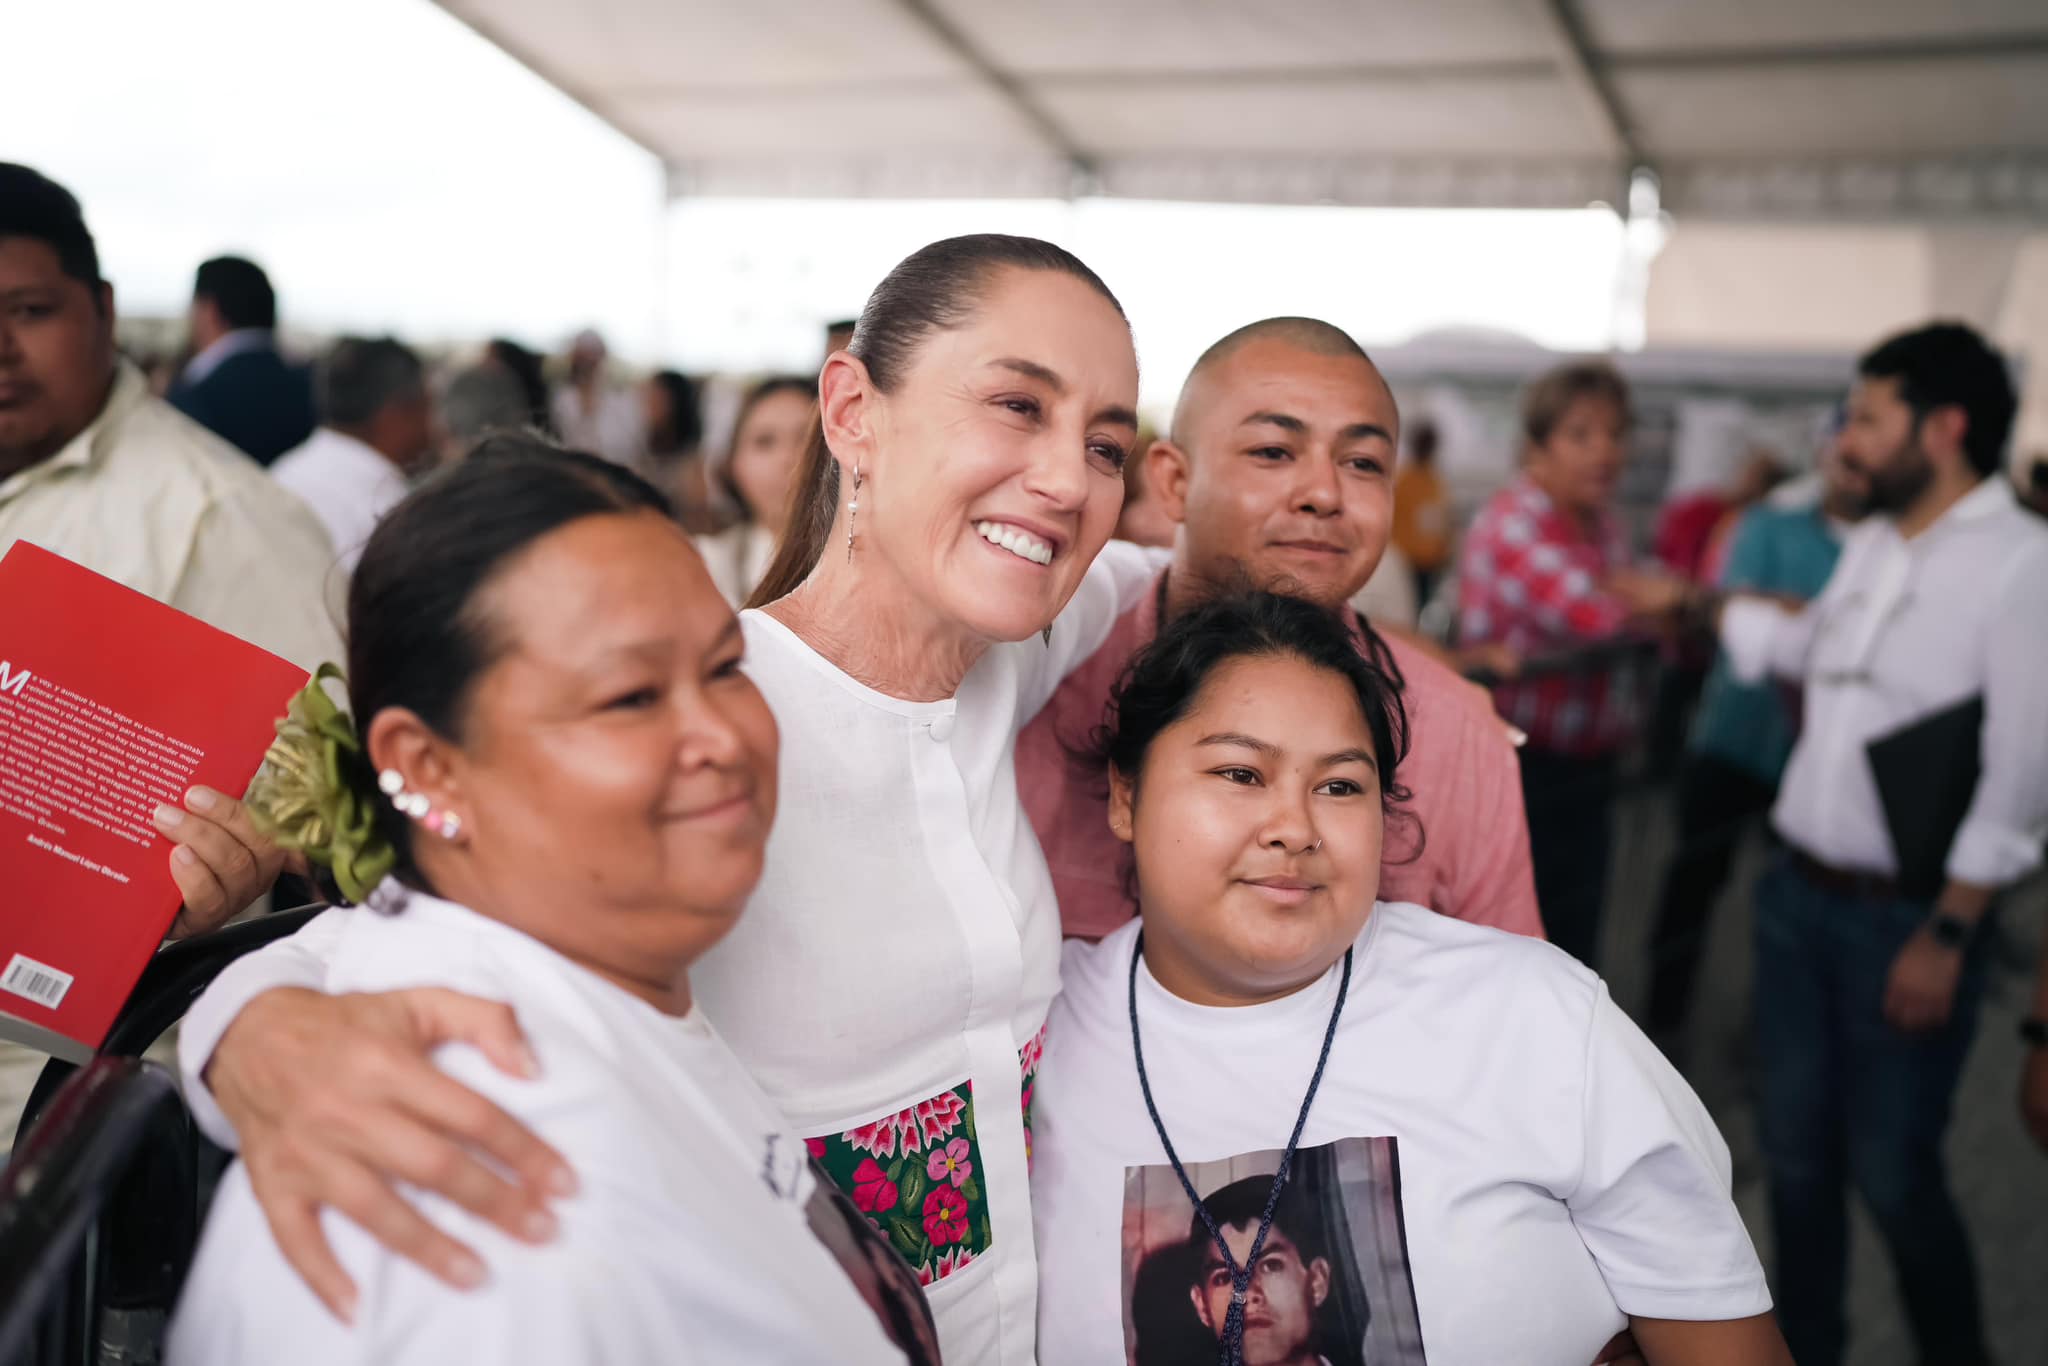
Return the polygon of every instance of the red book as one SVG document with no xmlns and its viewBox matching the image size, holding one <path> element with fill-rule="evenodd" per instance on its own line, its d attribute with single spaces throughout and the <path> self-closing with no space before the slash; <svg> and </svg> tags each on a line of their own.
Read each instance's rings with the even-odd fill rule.
<svg viewBox="0 0 2048 1366">
<path fill-rule="evenodd" d="M 0 562 L 0 1035 L 76 1062 L 97 1050 L 182 904 L 167 864 L 171 846 L 151 823 L 157 804 L 181 805 L 185 789 L 198 784 L 239 795 L 253 777 L 293 694 L 307 682 L 306 670 L 26 541 L 17 541 Z"/>
</svg>

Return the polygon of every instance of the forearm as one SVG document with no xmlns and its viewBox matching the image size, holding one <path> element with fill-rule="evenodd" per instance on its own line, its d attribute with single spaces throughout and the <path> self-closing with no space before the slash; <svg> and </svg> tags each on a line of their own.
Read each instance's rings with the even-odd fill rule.
<svg viewBox="0 0 2048 1366">
<path fill-rule="evenodd" d="M 1793 1366 L 1793 1361 L 1773 1315 L 1766 1313 L 1743 1319 L 1701 1322 L 1631 1316 L 1631 1328 L 1646 1366 Z"/>
<path fill-rule="evenodd" d="M 1777 599 L 1739 593 L 1714 600 L 1711 610 L 1719 641 L 1737 681 L 1753 685 L 1773 676 L 1795 679 L 1801 674 L 1812 633 L 1811 609 L 1793 612 Z"/>
<path fill-rule="evenodd" d="M 273 989 L 294 987 L 318 990 L 325 977 L 325 958 L 338 942 L 350 911 L 331 910 L 315 918 L 299 933 L 230 964 L 201 996 L 181 1024 L 178 1045 L 179 1063 L 185 1099 L 202 1131 L 222 1147 L 233 1150 L 239 1145 L 232 1126 L 213 1098 L 204 1073 L 223 1034 L 253 999 Z"/>
<path fill-rule="evenodd" d="M 1973 928 L 1981 923 L 1995 896 L 1996 889 L 1951 878 L 1946 884 L 1936 902 L 1936 913 L 1956 919 Z"/>
</svg>

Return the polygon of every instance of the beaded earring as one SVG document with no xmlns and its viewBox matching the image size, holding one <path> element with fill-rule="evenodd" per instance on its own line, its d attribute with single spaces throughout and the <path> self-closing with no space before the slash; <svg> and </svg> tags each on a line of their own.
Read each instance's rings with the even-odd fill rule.
<svg viewBox="0 0 2048 1366">
<path fill-rule="evenodd" d="M 852 561 L 855 533 L 855 521 L 857 517 L 859 492 L 863 481 L 861 466 L 857 461 L 853 476 L 852 490 L 848 506 L 847 555 L 848 564 Z"/>
<path fill-rule="evenodd" d="M 386 768 L 379 773 L 378 788 L 390 799 L 395 809 L 444 839 L 453 841 L 463 829 L 460 817 L 451 811 L 434 811 L 428 798 L 424 794 L 406 791 L 403 776 L 395 769 Z"/>
</svg>

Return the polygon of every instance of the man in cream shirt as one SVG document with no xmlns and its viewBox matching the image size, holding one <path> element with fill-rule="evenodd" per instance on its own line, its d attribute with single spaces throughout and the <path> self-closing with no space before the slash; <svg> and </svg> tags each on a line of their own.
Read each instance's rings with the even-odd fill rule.
<svg viewBox="0 0 2048 1366">
<path fill-rule="evenodd" d="M 100 276 L 96 249 L 76 201 L 66 190 L 26 167 L 0 162 L 0 555 L 25 538 L 308 668 L 341 656 L 339 634 L 321 596 L 323 577 L 333 557 L 327 537 L 308 509 L 244 455 L 151 395 L 138 369 L 116 357 L 112 289 Z M 44 1059 L 39 1055 L 0 1045 L 0 1151 L 9 1146 L 22 1098 Z"/>
<path fill-rule="evenodd" d="M 254 463 L 150 394 L 140 372 L 115 354 L 112 287 L 100 279 L 96 250 L 76 201 L 66 190 L 26 167 L 0 164 L 0 553 L 25 538 L 307 667 L 339 657 L 339 634 L 322 600 L 322 580 L 333 554 L 321 525 L 297 498 L 274 485 Z"/>
</svg>

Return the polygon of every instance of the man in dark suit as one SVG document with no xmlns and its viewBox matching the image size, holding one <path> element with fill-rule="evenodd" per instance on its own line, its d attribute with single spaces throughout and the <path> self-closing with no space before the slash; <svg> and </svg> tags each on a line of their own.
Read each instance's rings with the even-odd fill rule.
<svg viewBox="0 0 2048 1366">
<path fill-rule="evenodd" d="M 190 334 L 195 354 L 167 397 L 174 406 L 266 466 L 308 438 L 316 425 L 311 380 L 306 368 L 286 362 L 275 346 L 276 300 L 271 284 L 260 266 L 239 257 L 218 257 L 199 266 L 190 313 Z"/>
</svg>

